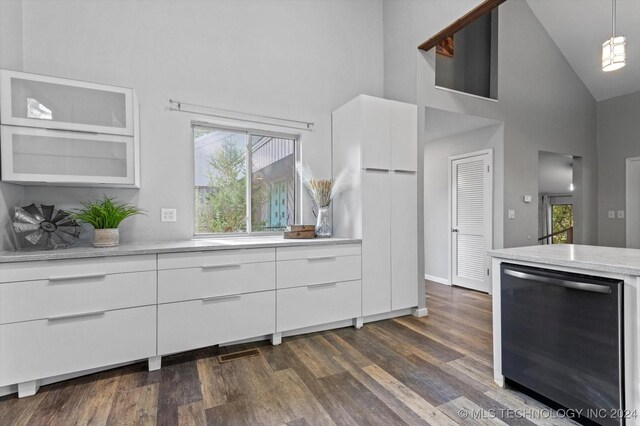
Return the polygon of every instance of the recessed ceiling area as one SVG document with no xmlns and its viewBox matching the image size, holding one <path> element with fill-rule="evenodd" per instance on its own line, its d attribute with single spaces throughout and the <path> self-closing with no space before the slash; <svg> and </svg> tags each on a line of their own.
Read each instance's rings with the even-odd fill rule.
<svg viewBox="0 0 640 426">
<path fill-rule="evenodd" d="M 548 152 L 540 151 L 539 156 L 539 193 L 547 195 L 571 195 L 570 187 L 573 181 L 573 164 L 574 160 L 573 156 Z"/>
<path fill-rule="evenodd" d="M 601 60 L 602 43 L 611 37 L 612 25 L 612 0 L 526 0 L 531 9 L 570 64 L 597 101 L 603 100 L 635 92 L 640 90 L 640 0 L 617 0 L 616 35 L 623 35 L 627 37 L 627 63 L 625 67 L 611 72 L 602 72 Z"/>
</svg>

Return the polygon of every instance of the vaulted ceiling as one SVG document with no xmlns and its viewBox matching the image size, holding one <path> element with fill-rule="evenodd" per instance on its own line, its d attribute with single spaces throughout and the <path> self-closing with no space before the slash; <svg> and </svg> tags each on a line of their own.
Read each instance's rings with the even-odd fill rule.
<svg viewBox="0 0 640 426">
<path fill-rule="evenodd" d="M 627 37 L 627 66 L 612 72 L 603 72 L 601 68 L 601 59 L 602 43 L 611 36 L 612 0 L 526 0 L 530 7 L 570 64 L 597 101 L 619 96 L 640 90 L 640 0 L 617 0 L 617 12 L 616 35 L 623 35 Z"/>
</svg>

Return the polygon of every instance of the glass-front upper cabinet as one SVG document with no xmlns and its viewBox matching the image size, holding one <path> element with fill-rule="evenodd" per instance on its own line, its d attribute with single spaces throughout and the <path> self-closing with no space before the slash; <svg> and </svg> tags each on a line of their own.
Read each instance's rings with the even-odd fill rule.
<svg viewBox="0 0 640 426">
<path fill-rule="evenodd" d="M 82 186 L 91 186 L 102 185 L 118 187 L 135 187 L 138 179 L 134 161 L 135 153 L 134 138 L 126 136 L 63 131 L 1 125 L 0 136 L 2 140 L 0 155 L 3 181 L 26 184 L 52 184 Z"/>
<path fill-rule="evenodd" d="M 134 102 L 132 89 L 7 70 L 0 70 L 0 123 L 4 125 L 35 127 L 51 129 L 80 131 L 96 133 L 134 136 Z"/>
</svg>

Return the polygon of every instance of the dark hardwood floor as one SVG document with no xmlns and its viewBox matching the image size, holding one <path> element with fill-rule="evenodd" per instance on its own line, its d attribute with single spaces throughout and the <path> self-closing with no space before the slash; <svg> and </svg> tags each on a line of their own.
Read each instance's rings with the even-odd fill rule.
<svg viewBox="0 0 640 426">
<path fill-rule="evenodd" d="M 360 330 L 348 328 L 283 339 L 283 345 L 274 347 L 265 342 L 222 348 L 214 347 L 166 358 L 160 371 L 147 372 L 145 362 L 43 387 L 34 397 L 20 399 L 12 395 L 0 399 L 0 425 L 123 425 L 146 424 L 177 425 L 322 425 L 327 424 L 350 425 L 480 425 L 484 424 L 539 425 L 574 424 L 567 420 L 547 418 L 549 413 L 543 405 L 519 393 L 497 387 L 492 380 L 491 298 L 484 294 L 427 282 L 427 304 L 430 316 L 422 318 L 407 317 L 367 324 Z M 261 355 L 223 363 L 218 363 L 217 354 L 258 347 Z M 470 409 L 481 415 L 476 419 Z"/>
</svg>

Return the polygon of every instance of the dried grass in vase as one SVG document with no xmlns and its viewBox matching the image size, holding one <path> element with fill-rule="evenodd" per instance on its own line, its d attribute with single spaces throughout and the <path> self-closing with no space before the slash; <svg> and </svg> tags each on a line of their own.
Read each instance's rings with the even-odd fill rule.
<svg viewBox="0 0 640 426">
<path fill-rule="evenodd" d="M 333 199 L 341 192 L 347 189 L 350 185 L 350 181 L 348 178 L 346 173 L 341 173 L 335 180 L 329 179 L 319 179 L 313 178 L 308 165 L 303 166 L 301 163 L 297 163 L 296 167 L 298 172 L 301 177 L 303 183 L 309 192 L 314 201 L 319 208 L 328 207 Z"/>
</svg>

